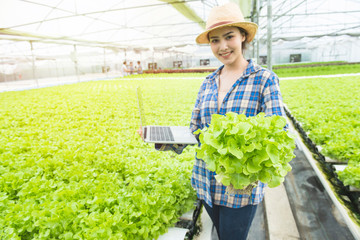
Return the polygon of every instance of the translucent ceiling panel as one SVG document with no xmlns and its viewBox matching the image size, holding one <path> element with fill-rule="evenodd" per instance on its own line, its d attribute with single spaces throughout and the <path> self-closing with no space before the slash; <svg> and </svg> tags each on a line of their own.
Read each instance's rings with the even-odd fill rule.
<svg viewBox="0 0 360 240">
<path fill-rule="evenodd" d="M 166 45 L 171 46 L 185 44 L 194 44 L 194 38 L 202 29 L 198 23 L 191 21 L 170 4 L 164 1 L 148 0 L 129 0 L 125 1 L 111 0 L 94 1 L 80 0 L 63 0 L 59 1 L 31 0 L 22 1 L 18 0 L 2 0 L 0 11 L 1 27 L 46 36 L 61 38 L 69 38 L 82 40 L 125 44 L 131 47 L 152 47 L 160 45 Z M 190 1 L 177 3 L 180 4 L 185 4 L 189 9 L 193 9 L 200 17 L 204 17 L 210 8 L 217 4 L 215 0 L 203 2 L 203 1 L 188 0 Z"/>
<path fill-rule="evenodd" d="M 99 1 L 77 0 L 1 0 L 0 7 L 0 28 L 9 28 L 13 30 L 31 33 L 37 37 L 29 36 L 21 40 L 49 40 L 63 44 L 81 44 L 85 45 L 117 47 L 121 49 L 136 48 L 143 48 L 152 49 L 156 47 L 165 48 L 177 47 L 189 45 L 194 46 L 196 36 L 203 30 L 201 26 L 205 22 L 212 7 L 229 2 L 229 0 L 197 0 L 175 1 L 182 4 L 198 17 L 201 21 L 195 22 L 180 13 L 179 9 L 170 4 L 171 0 L 103 0 Z M 299 39 L 305 37 L 339 35 L 360 36 L 360 0 L 342 0 L 340 5 L 338 0 L 273 0 L 273 41 Z M 263 37 L 263 42 L 266 41 L 267 21 L 266 17 L 267 1 L 261 0 L 262 5 L 260 27 L 258 35 Z M 0 39 L 11 39 L 6 35 L 0 33 Z"/>
<path fill-rule="evenodd" d="M 272 22 L 273 32 L 272 32 L 274 40 L 294 40 L 306 37 L 310 37 L 315 38 L 325 36 L 354 35 L 360 35 L 360 1 L 348 0 L 343 0 L 340 5 L 338 0 L 289 0 L 285 1 L 281 0 L 273 0 L 273 17 Z M 266 34 L 267 28 L 267 10 L 266 1 L 264 1 L 261 13 L 260 30 L 262 35 Z M 267 39 L 264 35 L 263 40 Z"/>
</svg>

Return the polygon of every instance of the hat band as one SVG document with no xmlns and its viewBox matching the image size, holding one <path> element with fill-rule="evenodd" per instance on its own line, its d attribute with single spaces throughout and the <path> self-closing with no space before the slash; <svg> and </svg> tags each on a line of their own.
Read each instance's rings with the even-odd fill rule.
<svg viewBox="0 0 360 240">
<path fill-rule="evenodd" d="M 209 30 L 218 26 L 230 23 L 233 23 L 235 21 L 221 21 L 223 22 L 219 22 L 214 24 L 207 28 L 207 30 Z"/>
</svg>

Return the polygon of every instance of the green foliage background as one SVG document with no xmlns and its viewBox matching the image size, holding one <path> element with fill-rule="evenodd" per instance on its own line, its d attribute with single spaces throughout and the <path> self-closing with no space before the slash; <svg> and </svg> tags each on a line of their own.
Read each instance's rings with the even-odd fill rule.
<svg viewBox="0 0 360 240">
<path fill-rule="evenodd" d="M 296 119 L 302 123 L 304 129 L 315 143 L 323 148 L 321 152 L 328 157 L 342 161 L 348 161 L 348 166 L 346 170 L 339 173 L 339 177 L 346 185 L 350 184 L 360 188 L 360 178 L 358 174 L 360 169 L 360 76 L 354 76 L 350 77 L 330 78 L 319 78 L 295 80 L 281 81 L 281 89 L 283 96 L 285 102 Z"/>
<path fill-rule="evenodd" d="M 170 152 L 157 152 L 152 145 L 143 143 L 135 132 L 140 125 L 136 99 L 136 86 L 142 86 L 145 110 L 148 124 L 188 125 L 198 89 L 206 74 L 164 74 L 133 76 L 127 78 L 89 82 L 25 91 L 0 93 L 0 239 L 153 239 L 166 232 L 168 227 L 173 225 L 181 214 L 193 206 L 195 194 L 190 185 L 191 171 L 194 159 L 194 148 L 188 147 L 181 156 Z M 324 154 L 342 160 L 349 160 L 349 167 L 340 176 L 345 183 L 360 187 L 359 170 L 359 131 L 360 121 L 359 76 L 338 78 L 280 81 L 281 90 L 286 103 L 296 118 L 301 121 L 313 140 L 324 149 Z M 332 74 L 339 73 L 330 66 L 318 71 L 297 68 L 294 73 L 278 72 L 280 77 L 327 73 Z"/>
<path fill-rule="evenodd" d="M 191 112 L 201 80 L 196 79 L 178 80 L 134 80 L 128 79 L 90 82 L 17 92 L 5 92 L 0 95 L 0 239 L 153 239 L 166 232 L 168 227 L 176 222 L 181 214 L 193 207 L 195 194 L 190 184 L 190 180 L 195 150 L 189 146 L 182 155 L 156 151 L 153 145 L 143 143 L 136 132 L 140 124 L 139 120 L 136 96 L 136 86 L 142 86 L 145 109 L 148 123 L 155 124 L 188 125 L 190 120 Z"/>
<path fill-rule="evenodd" d="M 284 77 L 292 77 L 309 76 L 330 75 L 336 74 L 340 74 L 359 73 L 360 69 L 360 64 L 348 64 L 350 65 L 344 64 L 346 65 L 340 65 L 318 66 L 305 67 L 291 68 L 281 68 L 277 69 L 275 65 L 273 71 L 281 78 Z M 284 66 L 296 66 L 296 64 L 292 64 L 290 65 L 281 65 Z M 303 66 L 307 64 L 301 64 Z M 308 64 L 312 64 L 314 63 L 310 63 Z"/>
</svg>

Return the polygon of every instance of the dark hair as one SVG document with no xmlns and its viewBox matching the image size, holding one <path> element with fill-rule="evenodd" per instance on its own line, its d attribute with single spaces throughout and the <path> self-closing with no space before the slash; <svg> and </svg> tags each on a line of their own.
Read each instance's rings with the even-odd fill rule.
<svg viewBox="0 0 360 240">
<path fill-rule="evenodd" d="M 244 52 L 248 47 L 247 37 L 248 33 L 243 28 L 237 27 L 239 30 L 241 34 L 241 35 L 245 36 L 245 41 L 242 42 L 242 49 L 244 55 Z"/>
</svg>

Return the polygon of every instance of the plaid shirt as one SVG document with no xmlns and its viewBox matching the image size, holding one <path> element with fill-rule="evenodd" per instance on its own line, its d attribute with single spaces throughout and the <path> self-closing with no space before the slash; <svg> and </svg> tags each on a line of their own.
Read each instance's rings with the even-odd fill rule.
<svg viewBox="0 0 360 240">
<path fill-rule="evenodd" d="M 206 77 L 200 88 L 192 114 L 190 128 L 192 132 L 201 129 L 210 124 L 212 114 L 220 114 L 224 115 L 228 112 L 243 113 L 247 116 L 254 116 L 263 111 L 267 115 L 278 115 L 285 116 L 279 85 L 279 79 L 274 73 L 255 64 L 250 60 L 247 68 L 241 77 L 235 82 L 226 95 L 218 113 L 218 86 L 219 76 L 222 66 L 214 72 Z M 209 206 L 216 205 L 220 205 L 232 208 L 239 208 L 250 204 L 254 205 L 258 204 L 262 201 L 266 184 L 259 181 L 258 187 L 253 188 L 251 195 L 239 194 L 226 194 L 226 187 L 215 180 L 216 173 L 208 170 L 204 161 L 195 157 L 195 163 L 193 169 L 191 182 L 197 193 L 198 198 L 205 201 Z M 155 144 L 155 149 L 164 151 L 171 150 L 180 154 L 186 145 L 173 145 Z"/>
<path fill-rule="evenodd" d="M 254 116 L 263 111 L 267 115 L 280 115 L 284 116 L 283 104 L 279 86 L 279 79 L 274 73 L 255 64 L 249 59 L 249 64 L 241 77 L 235 82 L 226 95 L 218 113 L 218 85 L 220 70 L 224 67 L 222 66 L 214 72 L 206 77 L 200 88 L 192 114 L 190 127 L 193 132 L 200 128 L 201 129 L 211 123 L 211 114 L 219 114 L 223 115 L 228 112 L 243 113 L 247 116 Z M 258 186 L 253 189 L 251 195 L 233 194 L 225 194 L 226 187 L 214 179 L 216 173 L 206 169 L 206 164 L 203 160 L 195 158 L 191 182 L 193 187 L 196 189 L 198 198 L 204 200 L 210 207 L 213 204 L 220 205 L 232 208 L 239 208 L 250 204 L 255 205 L 260 203 L 264 196 L 264 189 L 266 184 L 259 182 Z"/>
</svg>

